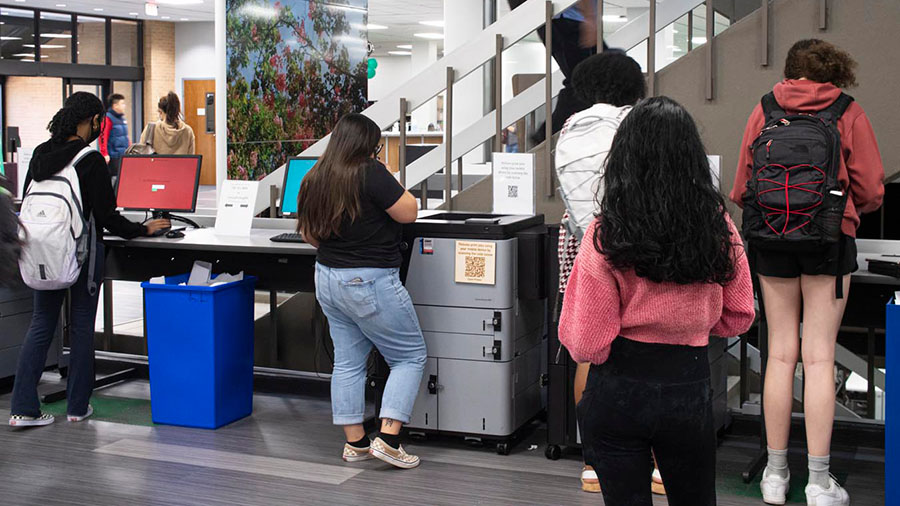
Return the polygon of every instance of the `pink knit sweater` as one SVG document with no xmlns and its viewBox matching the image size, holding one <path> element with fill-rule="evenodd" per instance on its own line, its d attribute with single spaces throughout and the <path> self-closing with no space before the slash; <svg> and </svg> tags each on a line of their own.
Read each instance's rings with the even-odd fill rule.
<svg viewBox="0 0 900 506">
<path fill-rule="evenodd" d="M 725 337 L 738 335 L 748 330 L 755 318 L 754 301 L 750 272 L 740 236 L 733 222 L 727 217 L 735 245 L 735 278 L 724 287 L 714 283 L 683 285 L 672 283 L 655 283 L 639 277 L 631 270 L 624 272 L 616 270 L 593 245 L 597 221 L 585 233 L 564 297 L 564 305 L 559 325 L 559 338 L 576 362 L 604 363 L 608 358 L 613 340 L 621 336 L 638 342 L 696 346 L 707 346 L 710 334 Z"/>
</svg>

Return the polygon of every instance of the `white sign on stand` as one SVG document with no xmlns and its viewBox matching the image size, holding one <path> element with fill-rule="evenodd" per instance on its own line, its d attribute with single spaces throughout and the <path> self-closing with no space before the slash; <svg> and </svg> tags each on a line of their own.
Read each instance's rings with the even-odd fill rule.
<svg viewBox="0 0 900 506">
<path fill-rule="evenodd" d="M 717 155 L 708 155 L 709 163 L 713 179 L 713 183 L 717 188 L 721 190 L 721 184 L 720 180 L 721 174 L 721 156 Z"/>
<path fill-rule="evenodd" d="M 493 153 L 493 214 L 520 215 L 534 215 L 536 210 L 535 193 L 535 155 L 531 153 Z"/>
<path fill-rule="evenodd" d="M 240 236 L 249 237 L 254 216 L 254 205 L 256 201 L 260 182 L 255 181 L 225 180 L 223 183 L 218 206 L 215 229 L 217 235 Z"/>
</svg>

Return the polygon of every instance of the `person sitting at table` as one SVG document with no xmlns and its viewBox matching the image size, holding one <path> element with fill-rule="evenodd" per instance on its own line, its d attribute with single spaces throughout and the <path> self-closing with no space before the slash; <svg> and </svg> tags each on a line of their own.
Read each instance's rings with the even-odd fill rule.
<svg viewBox="0 0 900 506">
<path fill-rule="evenodd" d="M 331 383 L 333 423 L 342 426 L 346 437 L 342 458 L 349 463 L 374 457 L 400 468 L 409 469 L 419 465 L 420 458 L 407 453 L 400 443 L 400 426 L 409 422 L 427 358 L 424 338 L 409 295 L 399 278 L 401 262 L 401 224 L 415 222 L 418 213 L 416 199 L 398 183 L 385 166 L 376 160 L 382 130 L 372 120 L 360 114 L 347 114 L 336 124 L 323 157 L 302 181 L 298 197 L 298 230 L 307 242 L 318 249 L 315 275 L 316 297 L 327 317 L 334 346 L 334 368 Z M 364 394 L 368 359 L 374 346 L 391 367 L 382 399 L 380 434 L 371 442 L 363 426 L 365 407 Z"/>
<path fill-rule="evenodd" d="M 94 330 L 99 294 L 88 291 L 90 266 L 84 265 L 75 284 L 67 290 L 35 291 L 33 316 L 19 356 L 12 397 L 9 425 L 16 427 L 46 426 L 54 422 L 54 416 L 41 412 L 37 389 L 67 292 L 70 299 L 69 341 L 70 355 L 67 397 L 68 422 L 79 422 L 92 415 L 93 410 L 89 403 L 94 384 Z M 51 139 L 35 148 L 25 181 L 26 197 L 32 181 L 42 181 L 52 178 L 70 164 L 81 151 L 99 138 L 105 111 L 101 100 L 90 93 L 78 92 L 68 98 L 49 124 Z M 153 220 L 143 224 L 131 222 L 118 213 L 110 176 L 104 157 L 97 151 L 91 151 L 74 164 L 79 182 L 79 193 L 85 218 L 93 216 L 98 231 L 106 228 L 114 234 L 126 238 L 151 235 L 171 226 L 169 220 Z M 99 241 L 90 247 L 96 247 L 94 281 L 98 287 L 102 283 L 104 260 L 103 244 Z"/>
<path fill-rule="evenodd" d="M 808 504 L 818 506 L 849 505 L 849 495 L 829 473 L 830 449 L 835 403 L 834 362 L 836 340 L 846 304 L 846 297 L 835 297 L 837 276 L 843 277 L 844 291 L 849 285 L 850 274 L 857 269 L 856 230 L 860 223 L 859 214 L 875 211 L 882 203 L 884 171 L 873 129 L 864 111 L 856 102 L 851 102 L 837 122 L 841 142 L 838 181 L 846 199 L 838 243 L 812 252 L 778 251 L 754 241 L 749 241 L 750 255 L 759 278 L 768 332 L 768 355 L 763 395 L 768 461 L 760 484 L 764 501 L 770 504 L 784 504 L 790 480 L 787 457 L 793 402 L 793 384 L 798 356 L 802 353 L 804 373 L 804 403 L 808 456 L 809 480 L 806 490 Z M 828 108 L 841 97 L 842 89 L 856 85 L 856 63 L 848 53 L 823 40 L 807 39 L 794 43 L 786 58 L 783 81 L 775 85 L 773 93 L 779 107 L 789 114 L 815 114 Z M 731 200 L 742 206 L 754 165 L 751 147 L 766 122 L 762 105 L 757 103 L 746 125 Z M 802 347 L 800 337 L 801 320 L 803 324 Z"/>
</svg>

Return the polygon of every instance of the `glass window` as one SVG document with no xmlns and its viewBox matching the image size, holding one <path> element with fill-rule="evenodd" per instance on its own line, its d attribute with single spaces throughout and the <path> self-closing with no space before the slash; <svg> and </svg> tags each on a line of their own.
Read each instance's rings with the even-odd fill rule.
<svg viewBox="0 0 900 506">
<path fill-rule="evenodd" d="M 133 21 L 119 20 L 112 20 L 111 40 L 112 50 L 112 65 L 121 66 L 138 66 L 138 23 Z"/>
<path fill-rule="evenodd" d="M 1 8 L 0 13 L 0 59 L 27 61 L 34 61 L 34 11 L 5 8 Z M 26 48 L 26 44 L 32 47 Z"/>
<path fill-rule="evenodd" d="M 39 38 L 41 46 L 41 58 L 42 62 L 63 63 L 72 63 L 71 49 L 72 37 L 72 16 L 68 14 L 41 12 L 39 25 L 40 33 Z M 25 45 L 33 54 L 34 46 Z"/>
<path fill-rule="evenodd" d="M 691 43 L 692 49 L 707 43 L 706 30 L 706 4 L 701 4 L 692 11 L 692 24 Z"/>
<path fill-rule="evenodd" d="M 77 29 L 78 33 L 77 44 L 78 48 L 77 55 L 77 62 L 80 64 L 87 64 L 106 65 L 106 20 L 103 18 L 98 18 L 83 16 L 77 16 Z"/>
<path fill-rule="evenodd" d="M 115 81 L 113 84 L 112 93 L 117 94 L 122 94 L 125 98 L 125 118 L 129 126 L 129 140 L 133 143 L 138 141 L 134 140 L 140 138 L 142 122 L 140 117 L 141 109 L 139 89 L 139 82 Z"/>
<path fill-rule="evenodd" d="M 714 21 L 715 25 L 714 30 L 716 36 L 720 35 L 723 32 L 728 29 L 731 23 L 730 19 L 726 16 L 723 15 L 718 12 L 714 12 Z"/>
</svg>

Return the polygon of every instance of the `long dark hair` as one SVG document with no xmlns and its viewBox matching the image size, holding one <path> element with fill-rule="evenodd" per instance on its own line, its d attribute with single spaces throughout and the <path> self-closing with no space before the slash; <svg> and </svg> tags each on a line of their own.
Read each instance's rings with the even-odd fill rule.
<svg viewBox="0 0 900 506">
<path fill-rule="evenodd" d="M 101 100 L 94 95 L 86 92 L 76 92 L 65 101 L 63 107 L 54 116 L 47 127 L 50 132 L 53 141 L 59 143 L 67 141 L 71 137 L 77 134 L 78 125 L 97 116 L 102 117 L 105 113 L 105 109 Z"/>
<path fill-rule="evenodd" d="M 345 219 L 353 221 L 361 214 L 360 191 L 366 167 L 369 163 L 381 138 L 381 131 L 376 123 L 364 115 L 352 113 L 343 117 L 334 128 L 325 153 L 309 173 L 304 177 L 298 196 L 298 230 L 314 240 L 319 241 L 338 236 L 342 224 Z"/>
<path fill-rule="evenodd" d="M 594 247 L 618 270 L 633 269 L 638 276 L 657 283 L 670 282 L 679 284 L 706 283 L 724 284 L 734 278 L 732 237 L 726 220 L 724 199 L 714 185 L 707 156 L 697 128 L 689 113 L 678 103 L 665 96 L 641 101 L 623 121 L 616 135 L 608 157 L 604 178 L 605 191 L 600 207 L 599 230 L 594 239 Z"/>
<path fill-rule="evenodd" d="M 167 95 L 159 100 L 158 107 L 160 111 L 163 111 L 166 117 L 165 122 L 172 126 L 177 127 L 181 118 L 181 108 L 180 101 L 176 93 L 170 91 Z"/>
<path fill-rule="evenodd" d="M 822 83 L 830 83 L 840 88 L 854 87 L 857 83 L 855 72 L 857 63 L 849 53 L 828 42 L 818 39 L 805 39 L 797 42 L 790 48 L 785 63 L 784 74 L 787 79 L 798 79 L 803 78 Z"/>
</svg>

